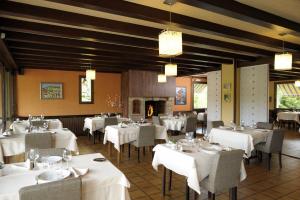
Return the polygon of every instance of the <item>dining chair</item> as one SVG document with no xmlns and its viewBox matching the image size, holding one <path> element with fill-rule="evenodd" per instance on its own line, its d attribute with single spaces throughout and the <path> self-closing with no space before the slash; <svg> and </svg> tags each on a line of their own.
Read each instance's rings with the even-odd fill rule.
<svg viewBox="0 0 300 200">
<path fill-rule="evenodd" d="M 47 149 L 52 147 L 52 134 L 50 133 L 29 133 L 25 135 L 25 152 L 29 151 L 31 149 Z"/>
<path fill-rule="evenodd" d="M 257 122 L 256 127 L 260 129 L 264 129 L 273 130 L 273 124 L 272 123 L 264 122 Z"/>
<path fill-rule="evenodd" d="M 47 200 L 81 200 L 81 198 L 82 184 L 80 177 L 75 178 L 68 178 L 63 180 L 46 183 L 42 184 L 38 184 L 24 187 L 19 190 L 19 199 L 22 200 L 42 200 L 40 199 Z"/>
<path fill-rule="evenodd" d="M 134 146 L 137 147 L 138 155 L 138 162 L 140 162 L 140 148 L 143 147 L 150 147 L 154 146 L 155 142 L 155 126 L 140 126 L 140 129 L 136 140 L 130 143 Z M 153 153 L 152 151 L 152 155 L 153 157 Z"/>
<path fill-rule="evenodd" d="M 188 117 L 187 117 L 185 121 L 184 126 L 181 132 L 186 133 L 192 132 L 194 133 L 194 137 L 196 132 L 197 126 L 197 117 L 195 116 L 190 116 Z"/>
<path fill-rule="evenodd" d="M 224 126 L 224 122 L 222 121 L 207 121 L 207 134 L 209 134 L 212 128 L 217 128 L 221 126 Z"/>
<path fill-rule="evenodd" d="M 158 116 L 152 116 L 152 121 L 154 125 L 161 125 L 160 120 Z"/>
<path fill-rule="evenodd" d="M 240 181 L 240 174 L 244 151 L 242 150 L 233 150 L 229 151 L 220 151 L 216 156 L 213 161 L 209 175 L 209 176 L 200 182 L 200 187 L 202 187 L 208 191 L 208 195 L 209 199 L 215 200 L 215 194 L 226 191 L 230 190 L 230 199 L 235 200 L 237 199 L 237 187 Z"/>
<path fill-rule="evenodd" d="M 117 117 L 107 117 L 105 118 L 104 119 L 104 126 L 102 130 L 100 131 L 103 133 L 105 132 L 105 128 L 108 126 L 114 125 L 118 125 L 118 121 Z M 94 142 L 95 145 L 95 141 L 96 135 L 97 133 L 95 132 L 93 136 Z M 100 134 L 98 131 L 99 135 L 99 138 L 98 138 L 100 142 Z"/>
<path fill-rule="evenodd" d="M 255 146 L 255 150 L 256 150 L 261 153 L 259 154 L 266 153 L 268 154 L 268 170 L 272 169 L 271 168 L 271 159 L 272 153 L 278 153 L 279 157 L 279 164 L 281 169 L 282 167 L 282 148 L 284 136 L 284 131 L 281 129 L 277 129 L 270 133 L 269 132 L 266 142 L 260 143 L 256 145 Z M 262 156 L 261 154 L 260 159 Z"/>
<path fill-rule="evenodd" d="M 33 120 L 32 122 L 31 120 L 31 125 L 34 127 L 43 127 L 44 123 L 49 123 L 45 120 Z"/>
</svg>

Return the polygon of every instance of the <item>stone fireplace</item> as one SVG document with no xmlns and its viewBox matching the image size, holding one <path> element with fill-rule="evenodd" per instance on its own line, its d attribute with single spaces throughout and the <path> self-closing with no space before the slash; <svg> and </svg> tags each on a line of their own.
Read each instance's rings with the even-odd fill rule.
<svg viewBox="0 0 300 200">
<path fill-rule="evenodd" d="M 173 113 L 174 98 L 172 97 L 161 98 L 159 97 L 148 98 L 142 97 L 129 97 L 128 108 L 128 117 L 134 120 L 140 120 L 141 118 L 145 119 L 149 119 L 153 116 L 158 116 L 158 114 L 172 115 Z"/>
</svg>

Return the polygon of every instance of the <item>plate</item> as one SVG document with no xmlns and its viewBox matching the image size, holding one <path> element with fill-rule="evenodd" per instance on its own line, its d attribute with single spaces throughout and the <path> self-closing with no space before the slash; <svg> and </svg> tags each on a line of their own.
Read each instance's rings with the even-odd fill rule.
<svg viewBox="0 0 300 200">
<path fill-rule="evenodd" d="M 42 160 L 49 163 L 50 164 L 54 164 L 62 161 L 62 157 L 60 156 L 48 156 L 50 157 L 46 157 L 42 158 Z"/>
<path fill-rule="evenodd" d="M 40 183 L 45 183 L 55 181 L 62 180 L 70 176 L 71 172 L 68 170 L 62 169 L 58 169 L 60 170 L 52 170 L 46 171 L 40 174 L 36 177 L 37 182 Z"/>
</svg>

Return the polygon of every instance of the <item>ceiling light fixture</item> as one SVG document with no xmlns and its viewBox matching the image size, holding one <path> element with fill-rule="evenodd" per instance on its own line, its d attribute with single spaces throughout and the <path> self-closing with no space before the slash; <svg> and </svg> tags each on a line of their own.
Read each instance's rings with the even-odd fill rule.
<svg viewBox="0 0 300 200">
<path fill-rule="evenodd" d="M 284 39 L 283 42 L 283 52 L 281 53 L 277 53 L 275 54 L 274 65 L 274 69 L 277 70 L 291 70 L 292 68 L 293 57 L 291 53 L 285 52 L 284 45 Z M 287 34 L 285 33 L 280 35 L 283 36 Z"/>
<path fill-rule="evenodd" d="M 158 74 L 158 83 L 166 83 L 167 82 L 167 78 L 165 74 L 161 72 L 161 73 Z"/>
<path fill-rule="evenodd" d="M 183 51 L 182 50 L 182 32 L 181 32 L 170 30 L 172 24 L 171 23 L 171 7 L 170 9 L 170 13 L 169 17 L 170 21 L 169 27 L 165 30 L 164 30 L 160 33 L 158 38 L 159 40 L 159 56 L 164 57 L 169 57 L 181 55 Z"/>
<path fill-rule="evenodd" d="M 96 78 L 96 71 L 95 70 L 91 68 L 91 64 L 90 67 L 90 68 L 86 70 L 86 79 L 91 80 L 95 80 Z"/>
<path fill-rule="evenodd" d="M 165 75 L 168 76 L 177 76 L 177 64 L 173 64 L 171 61 L 171 60 L 170 58 L 170 63 L 166 64 L 165 67 Z"/>
</svg>

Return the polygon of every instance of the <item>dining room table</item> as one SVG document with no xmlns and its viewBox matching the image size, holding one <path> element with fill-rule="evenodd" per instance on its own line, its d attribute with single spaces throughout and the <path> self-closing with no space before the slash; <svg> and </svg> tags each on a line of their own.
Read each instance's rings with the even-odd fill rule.
<svg viewBox="0 0 300 200">
<path fill-rule="evenodd" d="M 284 111 L 286 112 L 278 112 L 277 115 L 277 121 L 283 120 L 284 121 L 293 121 L 299 124 L 300 124 L 300 117 L 299 119 L 300 112 L 288 111 Z"/>
<path fill-rule="evenodd" d="M 81 190 L 82 200 L 97 200 L 101 199 L 110 200 L 130 200 L 128 189 L 130 187 L 130 183 L 124 174 L 109 161 L 97 162 L 93 160 L 96 158 L 104 158 L 103 154 L 98 153 L 90 154 L 75 156 L 68 162 L 69 169 L 66 165 L 66 163 L 61 164 L 60 168 L 70 170 L 71 168 L 76 169 L 87 170 L 86 174 L 81 176 L 82 184 Z M 30 170 L 25 167 L 25 163 L 15 163 L 13 164 L 6 164 L 2 170 L 2 176 L 0 176 L 0 200 L 19 200 L 19 190 L 24 187 L 38 184 L 37 179 L 38 175 L 48 170 L 58 170 L 41 167 Z"/>
<path fill-rule="evenodd" d="M 27 127 L 29 127 L 30 123 L 29 120 L 16 120 L 10 125 L 10 129 L 14 131 L 16 133 L 20 133 L 24 132 Z M 63 123 L 58 119 L 44 119 L 43 121 L 47 122 L 48 127 L 46 128 L 51 129 L 62 129 L 63 127 Z M 38 121 L 41 119 L 35 119 L 31 121 Z"/>
<path fill-rule="evenodd" d="M 164 127 L 166 127 L 167 130 L 176 131 L 181 131 L 184 126 L 186 119 L 186 117 L 184 116 L 178 116 L 180 117 L 174 116 L 167 116 L 165 117 L 161 117 L 162 123 Z"/>
<path fill-rule="evenodd" d="M 271 130 L 246 127 L 242 130 L 235 130 L 231 127 L 224 126 L 217 128 L 212 128 L 212 129 L 208 137 L 209 137 L 209 141 L 213 143 L 217 143 L 226 146 L 233 148 L 245 150 L 245 154 L 244 157 L 249 158 L 251 157 L 251 153 L 254 149 L 255 145 L 262 142 L 266 142 L 268 135 L 273 131 Z"/>
<path fill-rule="evenodd" d="M 0 161 L 3 162 L 5 157 L 13 156 L 25 153 L 25 135 L 29 133 L 28 132 L 24 127 L 24 129 L 18 128 L 16 132 L 14 130 L 10 135 L 6 135 L 0 134 Z M 77 138 L 75 134 L 70 130 L 66 128 L 52 129 L 43 129 L 41 128 L 37 130 L 32 130 L 31 133 L 43 133 L 48 132 L 52 133 L 53 142 L 53 146 L 56 148 L 65 148 L 77 154 L 79 153 L 79 151 L 77 143 Z"/>
<path fill-rule="evenodd" d="M 93 134 L 93 132 L 98 130 L 103 131 L 104 127 L 104 122 L 106 117 L 102 116 L 97 116 L 93 117 L 89 117 L 85 118 L 84 123 L 83 131 L 89 130 L 89 132 L 92 136 Z M 130 120 L 129 118 L 121 117 L 116 117 L 118 121 L 118 123 L 125 122 L 131 121 Z"/>
<path fill-rule="evenodd" d="M 185 141 L 187 139 L 181 139 L 185 142 L 180 144 L 181 148 L 176 147 L 179 144 L 175 144 L 169 143 L 156 145 L 153 150 L 155 153 L 152 161 L 152 165 L 155 170 L 158 171 L 158 166 L 163 166 L 163 173 L 162 194 L 165 195 L 166 176 L 166 172 L 167 168 L 170 172 L 174 172 L 178 174 L 186 177 L 186 185 L 197 193 L 201 194 L 200 182 L 209 176 L 210 172 L 212 168 L 213 161 L 218 152 L 226 150 L 229 151 L 233 149 L 210 144 L 208 141 L 198 141 L 194 143 L 190 143 Z M 245 180 L 247 176 L 243 161 L 241 162 L 240 177 L 240 181 Z"/>
<path fill-rule="evenodd" d="M 111 154 L 111 144 L 113 144 L 118 153 L 118 164 L 120 163 L 121 157 L 121 146 L 125 144 L 128 144 L 136 140 L 139 132 L 140 130 L 139 126 L 148 126 L 153 124 L 151 123 L 144 123 L 140 124 L 136 123 L 132 123 L 130 124 L 123 124 L 108 126 L 105 128 L 105 132 L 104 136 L 103 143 L 104 144 L 108 143 L 108 151 L 110 156 Z M 155 126 L 155 139 L 163 140 L 167 140 L 168 139 L 167 130 L 164 126 L 156 125 Z"/>
</svg>

